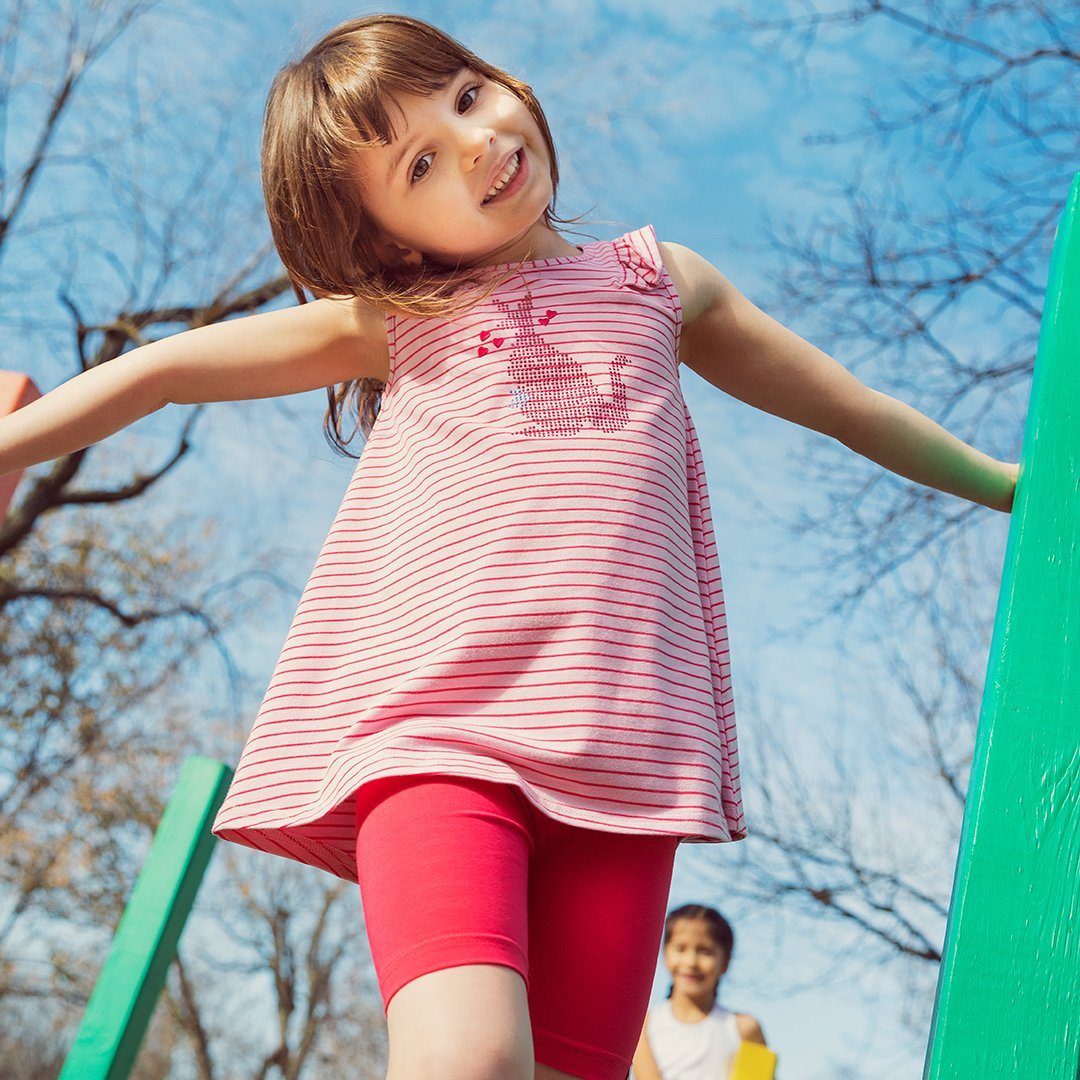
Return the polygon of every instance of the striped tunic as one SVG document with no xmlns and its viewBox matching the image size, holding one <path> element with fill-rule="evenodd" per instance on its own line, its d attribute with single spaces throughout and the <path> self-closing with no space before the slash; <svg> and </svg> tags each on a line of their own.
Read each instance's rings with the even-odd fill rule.
<svg viewBox="0 0 1080 1080">
<path fill-rule="evenodd" d="M 650 224 L 610 241 L 588 242 L 578 254 L 517 263 L 517 275 L 467 312 L 449 319 L 386 315 L 390 365 L 380 411 L 305 588 L 213 832 L 220 838 L 300 861 L 356 882 L 354 794 L 363 783 L 394 775 L 441 774 L 514 784 L 539 811 L 568 825 L 618 833 L 676 835 L 683 842 L 729 842 L 745 837 L 724 603 L 702 455 L 677 374 L 682 308 Z"/>
</svg>

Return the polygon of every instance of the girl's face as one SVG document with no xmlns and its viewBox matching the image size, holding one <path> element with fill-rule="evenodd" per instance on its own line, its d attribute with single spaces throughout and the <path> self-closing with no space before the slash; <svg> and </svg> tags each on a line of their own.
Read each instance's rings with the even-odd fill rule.
<svg viewBox="0 0 1080 1080">
<path fill-rule="evenodd" d="M 553 248 L 563 255 L 569 246 L 543 222 L 543 214 L 552 197 L 551 163 L 540 129 L 523 101 L 503 86 L 467 68 L 459 72 L 444 89 L 428 97 L 404 94 L 397 97 L 404 119 L 394 143 L 361 150 L 358 166 L 366 207 L 393 243 L 404 249 L 409 261 L 418 262 L 420 254 L 442 265 L 487 265 L 545 256 Z M 507 194 L 485 205 L 485 196 L 520 147 L 523 160 Z"/>
<path fill-rule="evenodd" d="M 711 936 L 707 924 L 702 920 L 678 919 L 675 924 L 670 938 L 664 949 L 664 961 L 673 979 L 675 993 L 681 993 L 691 997 L 710 996 L 728 967 L 727 957 Z"/>
</svg>

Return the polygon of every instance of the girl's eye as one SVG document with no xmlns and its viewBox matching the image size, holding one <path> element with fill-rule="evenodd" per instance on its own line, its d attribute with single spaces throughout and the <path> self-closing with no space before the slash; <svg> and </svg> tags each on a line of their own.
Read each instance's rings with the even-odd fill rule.
<svg viewBox="0 0 1080 1080">
<path fill-rule="evenodd" d="M 471 108 L 472 106 L 479 97 L 479 92 L 482 88 L 482 84 L 474 84 L 464 91 L 459 99 L 459 103 L 469 94 L 475 91 L 476 95 L 468 107 Z"/>
<path fill-rule="evenodd" d="M 415 162 L 412 172 L 410 174 L 410 184 L 413 185 L 424 179 L 430 171 L 431 166 L 428 166 L 419 176 L 416 176 L 416 169 L 425 159 L 432 155 L 424 155 Z M 482 84 L 473 84 L 465 89 L 459 98 L 459 104 L 463 100 L 471 93 L 475 92 L 476 95 L 467 107 L 465 111 L 472 107 L 478 99 Z"/>
</svg>

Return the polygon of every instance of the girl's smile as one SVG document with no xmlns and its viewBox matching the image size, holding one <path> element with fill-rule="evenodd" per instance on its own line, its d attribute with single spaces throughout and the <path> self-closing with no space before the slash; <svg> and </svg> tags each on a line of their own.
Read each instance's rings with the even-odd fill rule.
<svg viewBox="0 0 1080 1080">
<path fill-rule="evenodd" d="M 529 170 L 526 152 L 523 146 L 512 155 L 509 166 L 504 169 L 500 168 L 498 174 L 499 179 L 510 170 L 512 174 L 510 178 L 493 197 L 486 196 L 482 205 L 487 206 L 504 201 L 512 196 L 524 186 L 528 179 Z M 487 189 L 490 191 L 498 179 Z"/>
</svg>

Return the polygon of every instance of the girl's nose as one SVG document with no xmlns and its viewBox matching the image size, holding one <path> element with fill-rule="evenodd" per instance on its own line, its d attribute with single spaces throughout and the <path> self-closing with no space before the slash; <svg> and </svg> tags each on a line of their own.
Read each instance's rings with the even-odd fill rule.
<svg viewBox="0 0 1080 1080">
<path fill-rule="evenodd" d="M 463 149 L 467 167 L 472 168 L 483 167 L 485 161 L 489 159 L 492 151 L 492 147 L 496 141 L 496 133 L 490 128 L 473 128 L 465 137 Z"/>
</svg>

